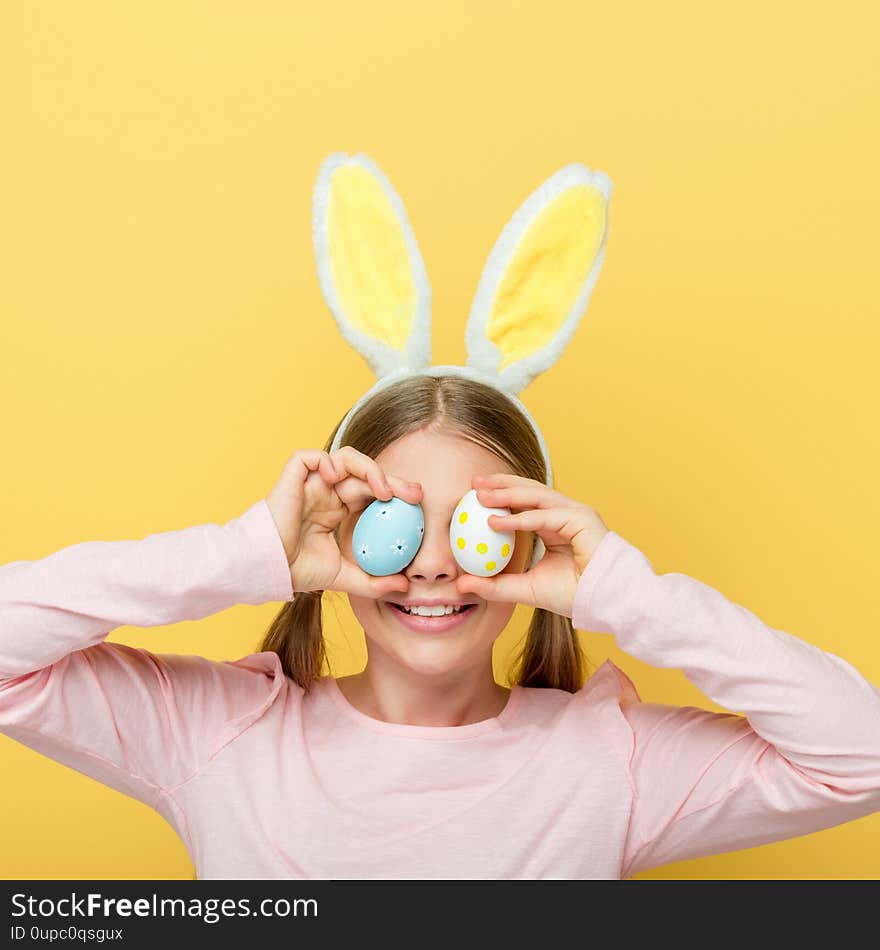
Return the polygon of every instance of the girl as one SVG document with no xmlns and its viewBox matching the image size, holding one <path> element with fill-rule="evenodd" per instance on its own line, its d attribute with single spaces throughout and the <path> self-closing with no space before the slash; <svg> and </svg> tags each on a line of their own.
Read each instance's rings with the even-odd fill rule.
<svg viewBox="0 0 880 950">
<path fill-rule="evenodd" d="M 843 659 L 766 624 L 707 585 L 680 573 L 656 574 L 642 552 L 606 526 L 593 509 L 545 485 L 543 454 L 530 424 L 496 388 L 443 374 L 402 379 L 366 400 L 349 422 L 341 448 L 295 451 L 269 496 L 224 526 L 208 524 L 127 541 L 81 543 L 34 562 L 12 562 L 0 570 L 0 728 L 6 735 L 157 809 L 182 837 L 200 878 L 520 878 L 625 878 L 664 863 L 777 841 L 850 821 L 880 809 L 880 692 Z M 105 640 L 117 625 L 153 626 L 198 619 L 233 605 L 286 601 L 258 652 L 226 663 L 186 655 L 158 655 Z M 365 505 L 393 494 L 424 507 L 426 529 L 417 555 L 401 574 L 380 578 L 365 575 L 351 557 L 352 529 Z M 585 681 L 576 629 L 612 633 L 624 651 L 655 666 L 680 668 L 707 695 L 736 714 L 642 702 L 631 680 L 609 659 Z M 513 560 L 493 579 L 463 574 L 449 549 L 449 518 L 459 498 L 473 486 L 481 503 L 513 510 L 489 525 L 517 532 Z M 323 674 L 322 591 L 345 592 L 367 638 L 368 662 L 361 673 L 339 679 Z M 492 647 L 517 603 L 535 608 L 519 666 L 508 690 L 492 678 Z M 407 615 L 406 606 L 448 604 L 458 613 L 437 619 Z M 547 551 L 531 569 L 531 547 L 539 538 Z"/>
</svg>

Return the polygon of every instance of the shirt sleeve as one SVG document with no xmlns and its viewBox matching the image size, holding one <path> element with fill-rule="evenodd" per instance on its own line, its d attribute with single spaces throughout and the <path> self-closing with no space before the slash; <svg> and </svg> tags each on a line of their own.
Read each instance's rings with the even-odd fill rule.
<svg viewBox="0 0 880 950">
<path fill-rule="evenodd" d="M 90 541 L 66 547 L 40 560 L 13 562 L 0 566 L 0 733 L 155 808 L 162 792 L 189 779 L 234 732 L 233 726 L 259 711 L 283 675 L 275 654 L 253 654 L 241 660 L 219 662 L 192 655 L 161 654 L 105 641 L 111 630 L 123 625 L 149 627 L 200 619 L 235 605 L 294 599 L 285 550 L 265 499 L 224 525 L 208 524 L 148 536 L 140 540 Z"/>
<path fill-rule="evenodd" d="M 631 701 L 620 706 L 632 741 L 627 756 L 634 797 L 620 877 L 676 861 L 746 848 L 817 831 L 880 811 L 880 691 L 843 658 L 767 624 L 708 585 L 681 573 L 657 574 L 643 553 L 613 531 L 604 537 L 579 581 L 573 608 L 573 625 L 579 629 L 611 634 L 626 653 L 657 667 L 679 668 L 702 692 L 731 713 L 715 713 L 704 709 Z"/>
</svg>

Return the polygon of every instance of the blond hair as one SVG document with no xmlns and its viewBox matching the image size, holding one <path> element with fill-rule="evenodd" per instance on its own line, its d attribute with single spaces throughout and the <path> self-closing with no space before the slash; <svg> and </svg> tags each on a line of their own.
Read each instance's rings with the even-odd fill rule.
<svg viewBox="0 0 880 950">
<path fill-rule="evenodd" d="M 382 390 L 364 404 L 348 423 L 342 445 L 349 445 L 374 459 L 388 446 L 405 435 L 426 428 L 455 433 L 494 453 L 510 467 L 512 473 L 544 483 L 547 477 L 541 449 L 530 423 L 505 395 L 495 388 L 461 376 L 410 376 Z M 549 687 L 575 693 L 583 685 L 587 660 L 570 619 L 539 608 L 534 610 L 522 647 L 513 663 L 509 682 L 528 687 Z M 307 692 L 329 664 L 322 631 L 322 591 L 300 592 L 278 612 L 263 638 L 260 650 L 278 653 L 284 672 Z M 324 450 L 329 451 L 341 420 L 325 443 Z"/>
</svg>

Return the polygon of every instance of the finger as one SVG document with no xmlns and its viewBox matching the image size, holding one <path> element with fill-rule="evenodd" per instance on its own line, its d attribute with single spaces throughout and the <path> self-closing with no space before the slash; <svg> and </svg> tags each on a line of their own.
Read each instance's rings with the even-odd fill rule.
<svg viewBox="0 0 880 950">
<path fill-rule="evenodd" d="M 391 474 L 387 474 L 386 479 L 393 491 L 394 495 L 403 499 L 411 504 L 418 504 L 422 501 L 423 495 L 423 489 L 421 483 L 417 482 L 412 482 Z"/>
<path fill-rule="evenodd" d="M 393 592 L 405 593 L 408 589 L 408 579 L 402 573 L 380 577 L 369 575 L 356 564 L 343 557 L 340 570 L 334 582 L 334 589 L 358 596 L 374 599 L 380 599 Z"/>
<path fill-rule="evenodd" d="M 374 496 L 387 502 L 393 496 L 393 490 L 387 482 L 381 468 L 374 460 L 350 446 L 345 446 L 330 455 L 335 468 L 346 476 L 353 476 L 362 480 L 368 484 Z"/>
<path fill-rule="evenodd" d="M 334 487 L 335 492 L 350 513 L 362 510 L 368 505 L 376 500 L 376 496 L 369 484 L 356 476 L 346 476 L 343 480 L 337 483 Z M 380 499 L 385 502 L 390 499 Z"/>
<path fill-rule="evenodd" d="M 340 453 L 348 450 L 353 464 L 346 470 L 358 478 L 366 479 L 371 488 L 375 488 L 376 483 L 380 484 L 384 490 L 380 492 L 373 491 L 376 497 L 384 501 L 388 501 L 391 495 L 396 495 L 411 504 L 416 504 L 422 500 L 422 487 L 421 482 L 412 482 L 399 476 L 387 473 L 378 462 L 348 444 L 339 449 Z M 375 478 L 371 477 L 368 473 L 372 473 Z"/>
<path fill-rule="evenodd" d="M 305 482 L 311 472 L 319 472 L 323 478 L 337 478 L 332 462 L 328 453 L 320 450 L 299 450 L 290 458 L 288 463 L 291 471 L 298 482 Z"/>
<path fill-rule="evenodd" d="M 499 531 L 534 531 L 544 538 L 553 535 L 560 537 L 568 544 L 584 527 L 583 510 L 576 508 L 543 508 L 522 511 L 508 515 L 489 515 L 488 525 L 491 529 Z"/>
<path fill-rule="evenodd" d="M 350 512 L 361 509 L 374 500 L 375 496 L 369 485 L 356 476 L 344 476 L 334 487 L 337 496 Z"/>
<path fill-rule="evenodd" d="M 331 487 L 338 483 L 342 476 L 336 469 L 328 452 L 322 452 L 319 467 L 319 471 L 326 483 Z"/>
<path fill-rule="evenodd" d="M 333 462 L 328 452 L 312 451 L 298 453 L 291 471 L 298 484 L 309 485 L 309 479 L 315 476 L 331 489 L 339 480 L 339 474 L 333 466 Z"/>
<path fill-rule="evenodd" d="M 476 486 L 478 502 L 488 507 L 503 507 L 512 509 L 564 507 L 574 507 L 577 503 L 561 493 L 533 480 L 521 479 L 518 483 L 503 485 L 490 484 L 485 486 L 481 483 Z"/>
<path fill-rule="evenodd" d="M 336 483 L 334 487 L 337 495 L 350 512 L 366 507 L 376 497 L 369 484 L 356 475 L 349 475 Z M 411 482 L 393 475 L 388 475 L 387 480 L 391 488 L 392 494 L 401 498 L 411 504 L 418 504 L 422 501 L 423 491 L 420 483 Z"/>
<path fill-rule="evenodd" d="M 488 601 L 495 601 L 528 605 L 536 605 L 533 592 L 531 575 L 524 573 L 502 573 L 486 578 L 468 574 L 460 575 L 456 580 L 456 587 L 460 594 L 472 593 Z"/>
</svg>

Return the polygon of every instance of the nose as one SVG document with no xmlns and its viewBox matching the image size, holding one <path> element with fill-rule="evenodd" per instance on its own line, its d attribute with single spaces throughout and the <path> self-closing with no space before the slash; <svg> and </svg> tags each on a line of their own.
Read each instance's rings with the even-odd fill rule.
<svg viewBox="0 0 880 950">
<path fill-rule="evenodd" d="M 460 574 L 461 570 L 452 553 L 449 541 L 449 519 L 444 520 L 440 519 L 425 520 L 424 532 L 421 544 L 416 555 L 403 572 L 410 581 L 422 581 L 431 582 L 452 580 Z"/>
</svg>

